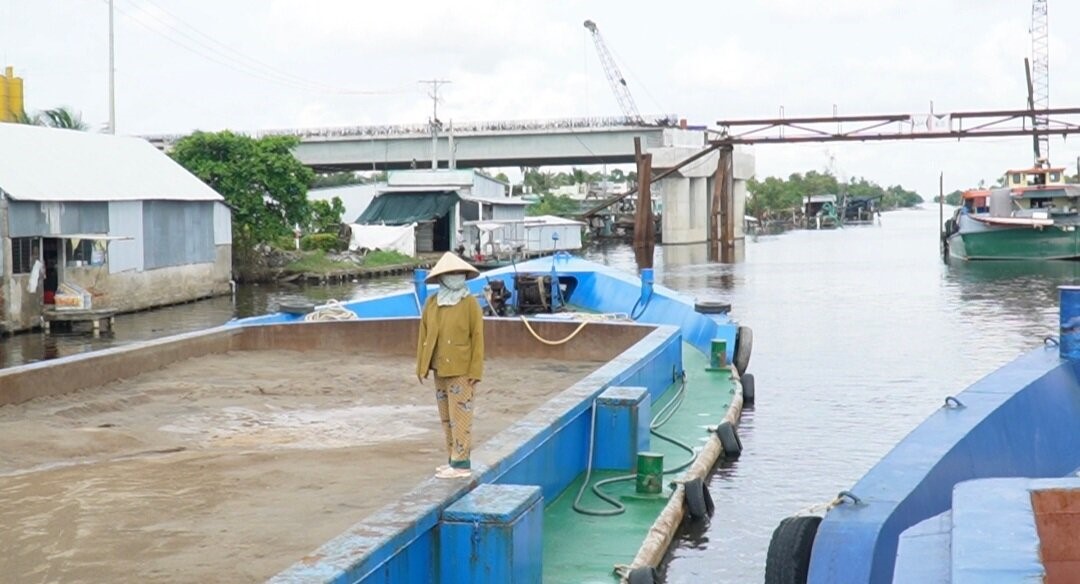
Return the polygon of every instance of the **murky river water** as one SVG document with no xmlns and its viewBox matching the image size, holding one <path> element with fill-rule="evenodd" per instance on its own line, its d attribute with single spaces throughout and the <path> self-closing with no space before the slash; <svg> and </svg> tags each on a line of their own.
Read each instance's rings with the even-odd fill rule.
<svg viewBox="0 0 1080 584">
<path fill-rule="evenodd" d="M 777 523 L 792 512 L 830 499 L 840 490 L 848 488 L 881 456 L 950 395 L 1042 341 L 1043 336 L 1056 333 L 1056 285 L 1078 282 L 1080 263 L 942 265 L 938 255 L 937 209 L 885 213 L 881 225 L 820 232 L 793 232 L 747 242 L 744 262 L 732 265 L 704 264 L 702 250 L 682 248 L 657 249 L 657 278 L 663 284 L 696 296 L 719 297 L 731 301 L 735 318 L 754 328 L 755 345 L 750 367 L 756 378 L 757 404 L 744 412 L 740 433 L 745 449 L 742 458 L 719 469 L 710 483 L 718 511 L 706 529 L 682 536 L 667 569 L 668 583 L 761 582 L 769 536 Z M 235 299 L 226 297 L 116 318 L 116 336 L 91 342 L 85 337 L 19 335 L 0 341 L 0 366 L 7 366 L 221 324 L 234 316 L 264 313 L 286 299 L 343 300 L 406 287 L 410 282 L 404 277 L 329 287 L 242 286 Z M 635 269 L 632 250 L 619 246 L 590 251 L 587 257 L 629 270 Z"/>
</svg>

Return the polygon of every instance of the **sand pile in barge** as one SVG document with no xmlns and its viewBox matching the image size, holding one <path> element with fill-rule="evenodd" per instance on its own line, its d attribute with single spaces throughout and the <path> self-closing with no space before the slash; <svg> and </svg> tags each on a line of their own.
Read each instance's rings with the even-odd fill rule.
<svg viewBox="0 0 1080 584">
<path fill-rule="evenodd" d="M 299 352 L 272 350 L 207 355 L 101 387 L 0 408 L 0 550 L 0 572 L 5 580 L 24 582 L 241 582 L 265 580 L 431 475 L 435 466 L 445 461 L 431 381 L 421 387 L 414 378 L 412 358 L 381 355 L 364 358 L 329 351 Z M 486 380 L 478 386 L 473 443 L 481 443 L 600 365 L 580 362 L 558 363 L 535 359 L 488 359 Z"/>
</svg>

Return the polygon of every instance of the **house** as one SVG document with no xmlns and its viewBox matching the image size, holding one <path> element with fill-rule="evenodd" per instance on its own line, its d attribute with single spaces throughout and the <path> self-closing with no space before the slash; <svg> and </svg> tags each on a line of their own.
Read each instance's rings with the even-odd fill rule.
<svg viewBox="0 0 1080 584">
<path fill-rule="evenodd" d="M 441 169 L 433 170 L 389 171 L 386 184 L 379 187 L 379 193 L 356 221 L 359 225 L 386 225 L 401 226 L 414 225 L 416 253 L 450 251 L 465 243 L 464 226 L 469 221 L 492 220 L 524 220 L 527 202 L 508 195 L 507 184 L 473 170 Z"/>
<path fill-rule="evenodd" d="M 124 312 L 171 304 L 229 292 L 231 276 L 231 212 L 220 195 L 147 142 L 141 139 L 0 123 L 0 331 L 13 332 L 38 326 L 44 311 L 62 284 L 73 284 L 89 292 L 93 307 Z"/>
</svg>

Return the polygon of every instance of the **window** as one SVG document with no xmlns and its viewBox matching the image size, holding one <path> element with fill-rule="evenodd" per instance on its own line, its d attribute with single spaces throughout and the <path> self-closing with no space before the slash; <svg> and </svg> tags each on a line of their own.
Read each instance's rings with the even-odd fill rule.
<svg viewBox="0 0 1080 584">
<path fill-rule="evenodd" d="M 35 261 L 40 257 L 40 239 L 31 237 L 19 237 L 11 239 L 12 245 L 12 270 L 13 274 L 26 274 L 31 272 Z"/>
<path fill-rule="evenodd" d="M 1012 175 L 1012 183 L 1016 185 L 1022 184 L 1021 183 L 1021 178 L 1022 178 L 1020 173 L 1015 173 L 1013 174 Z"/>
<path fill-rule="evenodd" d="M 105 242 L 86 239 L 69 239 L 67 242 L 67 266 L 76 267 L 95 265 L 102 265 L 105 261 Z"/>
<path fill-rule="evenodd" d="M 1057 172 L 1052 172 L 1049 177 L 1049 181 L 1052 182 L 1058 182 L 1060 179 L 1060 174 Z"/>
</svg>

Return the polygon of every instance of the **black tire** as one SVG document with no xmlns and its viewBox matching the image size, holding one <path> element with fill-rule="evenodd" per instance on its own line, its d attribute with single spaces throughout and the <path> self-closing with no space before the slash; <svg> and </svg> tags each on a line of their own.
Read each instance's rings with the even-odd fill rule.
<svg viewBox="0 0 1080 584">
<path fill-rule="evenodd" d="M 796 516 L 783 519 L 774 531 L 768 548 L 765 575 L 765 584 L 805 584 L 807 580 L 813 542 L 822 518 L 815 516 Z"/>
<path fill-rule="evenodd" d="M 724 454 L 726 459 L 736 459 L 740 456 L 742 449 L 742 444 L 738 437 L 734 426 L 729 421 L 722 421 L 716 429 L 716 434 L 720 440 Z"/>
<path fill-rule="evenodd" d="M 755 400 L 755 379 L 753 374 L 747 374 L 741 378 L 743 393 L 743 399 L 745 404 L 753 404 Z"/>
<path fill-rule="evenodd" d="M 726 314 L 730 312 L 731 304 L 719 301 L 702 300 L 695 302 L 695 310 L 700 313 L 705 314 Z"/>
<path fill-rule="evenodd" d="M 688 513 L 693 520 L 698 521 L 705 519 L 710 515 L 709 506 L 706 500 L 706 495 L 707 489 L 700 478 L 694 478 L 684 484 L 684 499 Z"/>
<path fill-rule="evenodd" d="M 656 584 L 659 580 L 655 568 L 651 567 L 639 567 L 631 571 L 627 579 L 629 584 Z"/>
<path fill-rule="evenodd" d="M 734 364 L 740 375 L 745 375 L 751 356 L 753 348 L 753 333 L 751 328 L 747 326 L 739 326 L 736 334 L 734 358 Z"/>
<path fill-rule="evenodd" d="M 710 492 L 707 484 L 703 484 L 703 488 L 702 490 L 704 497 L 706 508 L 707 514 L 711 517 L 715 510 L 715 505 Z"/>
<path fill-rule="evenodd" d="M 279 311 L 284 313 L 296 315 L 307 315 L 315 310 L 314 304 L 301 302 L 293 302 L 291 303 L 281 303 L 279 306 Z"/>
</svg>

